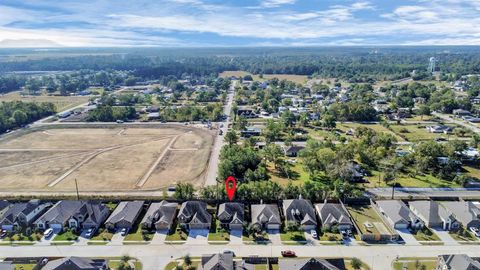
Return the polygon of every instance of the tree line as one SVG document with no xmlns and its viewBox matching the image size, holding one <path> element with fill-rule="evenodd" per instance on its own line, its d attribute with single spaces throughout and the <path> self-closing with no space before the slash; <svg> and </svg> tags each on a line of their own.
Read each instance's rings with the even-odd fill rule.
<svg viewBox="0 0 480 270">
<path fill-rule="evenodd" d="M 25 125 L 33 122 L 50 115 L 54 114 L 56 110 L 54 104 L 49 102 L 43 103 L 26 103 L 19 101 L 13 101 L 9 102 L 4 102 L 0 103 L 0 133 L 16 128 L 21 127 Z"/>
</svg>

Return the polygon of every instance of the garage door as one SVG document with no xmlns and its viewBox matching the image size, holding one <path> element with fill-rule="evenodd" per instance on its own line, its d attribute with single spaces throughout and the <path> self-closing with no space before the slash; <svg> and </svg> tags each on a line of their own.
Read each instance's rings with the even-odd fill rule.
<svg viewBox="0 0 480 270">
<path fill-rule="evenodd" d="M 267 227 L 267 229 L 274 229 L 275 230 L 276 229 L 280 229 L 280 225 L 278 224 L 268 224 Z"/>
</svg>

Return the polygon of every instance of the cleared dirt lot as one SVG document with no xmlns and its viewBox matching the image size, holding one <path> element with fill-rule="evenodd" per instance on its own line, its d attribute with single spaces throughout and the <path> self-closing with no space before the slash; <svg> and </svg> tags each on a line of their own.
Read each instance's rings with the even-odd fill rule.
<svg viewBox="0 0 480 270">
<path fill-rule="evenodd" d="M 1 190 L 60 191 L 75 191 L 75 178 L 81 191 L 99 191 L 156 190 L 170 186 L 177 182 L 189 182 L 199 186 L 203 185 L 205 173 L 214 137 L 213 132 L 200 128 L 166 125 L 166 126 L 94 128 L 90 127 L 54 128 L 29 132 L 20 136 L 3 138 L 0 142 L 0 178 L 2 182 Z"/>
</svg>

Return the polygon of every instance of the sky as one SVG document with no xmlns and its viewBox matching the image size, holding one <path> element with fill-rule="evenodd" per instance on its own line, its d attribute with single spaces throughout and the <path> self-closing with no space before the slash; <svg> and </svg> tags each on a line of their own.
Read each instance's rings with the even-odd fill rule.
<svg viewBox="0 0 480 270">
<path fill-rule="evenodd" d="M 112 47 L 135 46 L 188 47 L 245 46 L 344 46 L 357 45 L 361 46 L 376 45 L 480 45 L 480 0 L 236 0 L 96 0 L 0 0 L 0 47 Z"/>
</svg>

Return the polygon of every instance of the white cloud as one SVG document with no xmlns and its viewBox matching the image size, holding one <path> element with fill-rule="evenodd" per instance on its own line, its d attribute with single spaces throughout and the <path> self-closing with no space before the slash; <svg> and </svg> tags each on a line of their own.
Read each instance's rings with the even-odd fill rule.
<svg viewBox="0 0 480 270">
<path fill-rule="evenodd" d="M 283 5 L 292 4 L 293 4 L 297 1 L 295 0 L 263 0 L 263 1 L 261 4 L 262 7 L 270 8 L 274 7 L 278 7 Z"/>
</svg>

